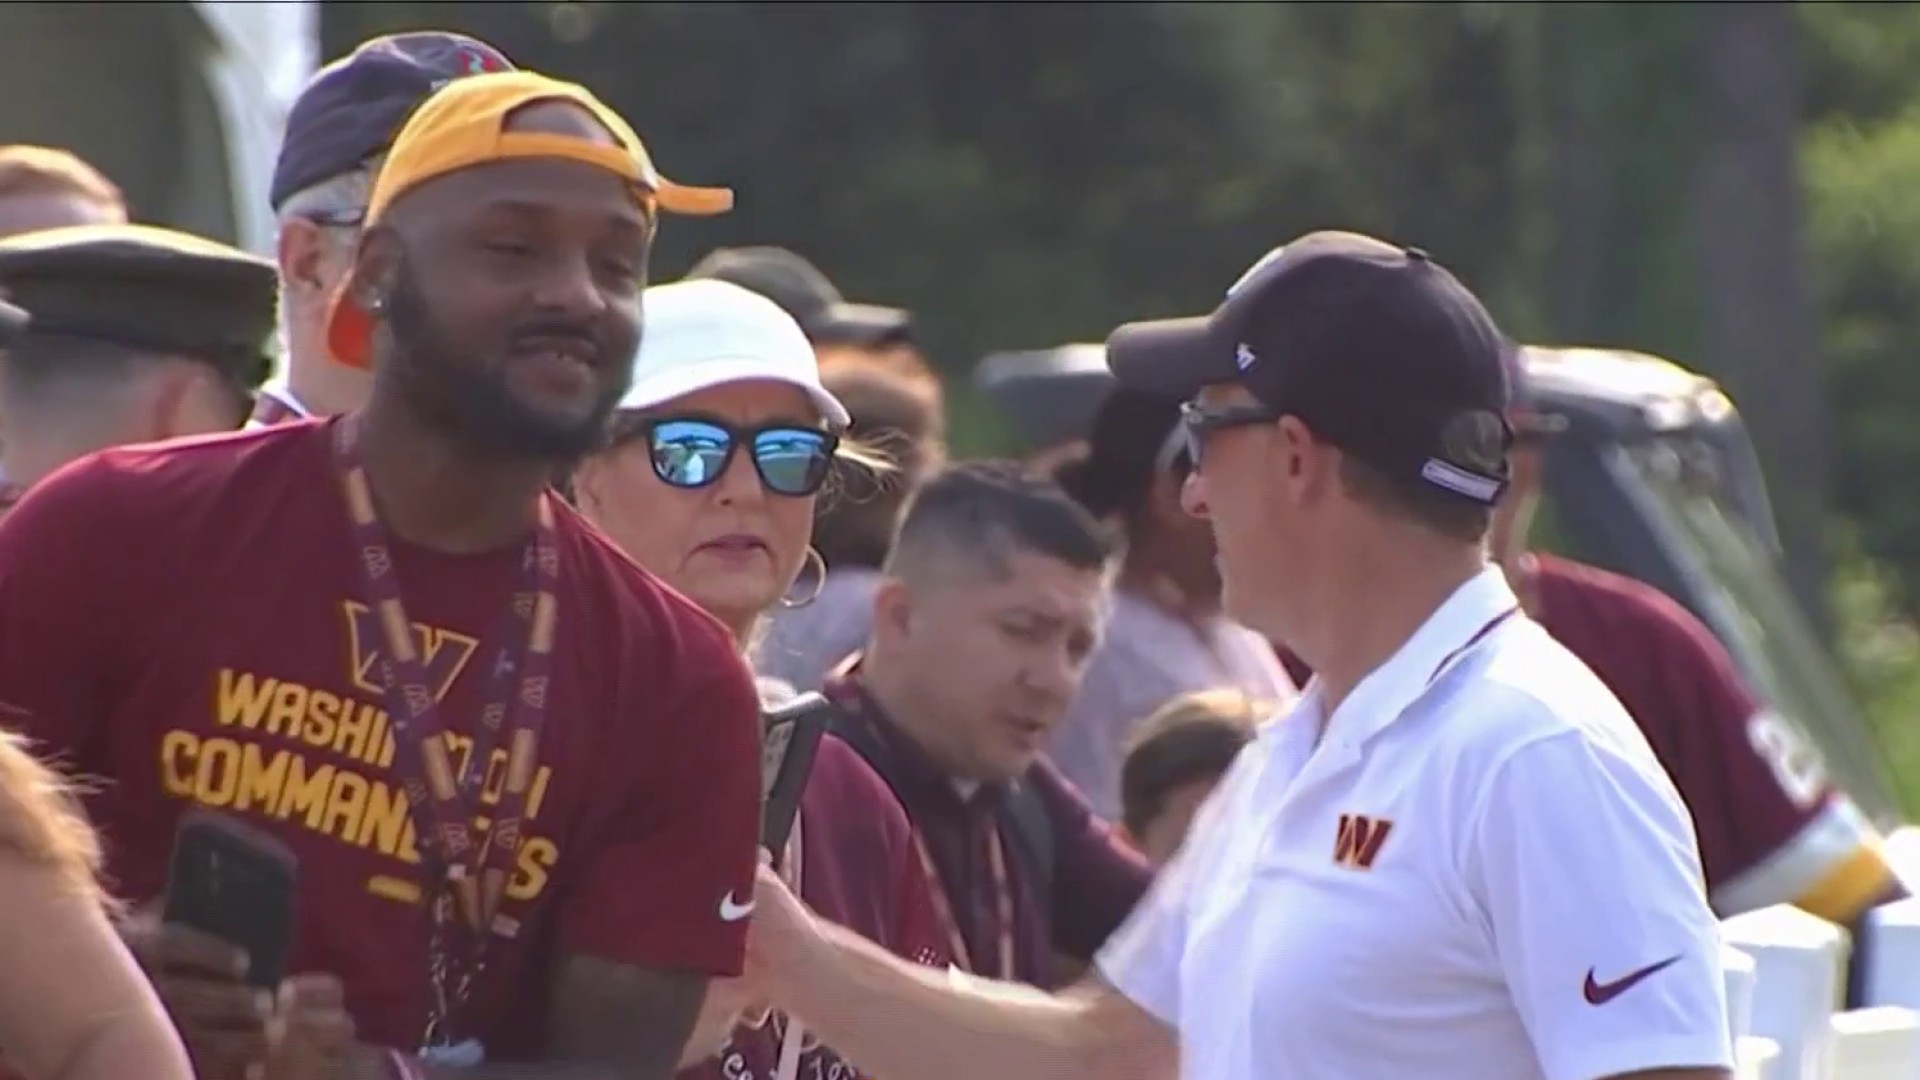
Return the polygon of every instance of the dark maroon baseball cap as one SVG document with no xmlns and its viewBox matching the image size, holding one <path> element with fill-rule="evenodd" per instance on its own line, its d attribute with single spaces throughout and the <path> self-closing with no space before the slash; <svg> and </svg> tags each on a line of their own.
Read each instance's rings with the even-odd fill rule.
<svg viewBox="0 0 1920 1080">
<path fill-rule="evenodd" d="M 1481 303 L 1455 276 L 1420 250 L 1349 232 L 1315 232 L 1271 251 L 1241 276 L 1210 316 L 1122 325 L 1108 339 L 1108 363 L 1121 383 L 1145 392 L 1190 397 L 1206 385 L 1238 384 L 1277 416 L 1294 415 L 1318 436 L 1377 469 L 1485 506 L 1497 501 L 1510 476 L 1510 395 L 1507 340 Z"/>
<path fill-rule="evenodd" d="M 442 85 L 454 78 L 487 72 L 514 70 L 514 65 L 496 48 L 469 36 L 443 31 L 418 31 L 383 36 L 369 40 L 316 73 L 291 107 L 270 187 L 270 203 L 276 211 L 292 195 L 315 184 L 354 169 L 386 149 L 415 108 Z"/>
</svg>

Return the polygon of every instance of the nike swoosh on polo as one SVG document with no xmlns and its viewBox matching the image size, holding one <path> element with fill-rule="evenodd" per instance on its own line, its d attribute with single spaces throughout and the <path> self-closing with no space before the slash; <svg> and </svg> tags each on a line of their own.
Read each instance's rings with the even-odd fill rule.
<svg viewBox="0 0 1920 1080">
<path fill-rule="evenodd" d="M 1605 983 L 1597 982 L 1592 967 L 1587 973 L 1583 989 L 1584 1000 L 1591 1005 L 1602 1005 L 1616 998 L 1639 983 L 1679 961 L 1682 955 L 1676 955 L 1667 959 L 1636 970 L 1621 978 Z"/>
<path fill-rule="evenodd" d="M 736 900 L 734 895 L 730 892 L 722 898 L 719 904 L 719 917 L 726 922 L 736 922 L 747 917 L 754 909 L 755 905 L 754 901 L 750 899 L 744 902 Z"/>
</svg>

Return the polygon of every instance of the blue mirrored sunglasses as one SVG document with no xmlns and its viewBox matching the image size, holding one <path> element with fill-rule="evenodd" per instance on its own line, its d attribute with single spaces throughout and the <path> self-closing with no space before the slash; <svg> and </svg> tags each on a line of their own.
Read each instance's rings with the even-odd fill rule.
<svg viewBox="0 0 1920 1080">
<path fill-rule="evenodd" d="M 690 490 L 703 488 L 718 482 L 730 467 L 737 448 L 743 445 L 763 486 L 770 492 L 795 498 L 817 494 L 829 474 L 839 439 L 834 433 L 790 422 L 777 422 L 744 429 L 707 417 L 654 417 L 641 420 L 636 435 L 645 435 L 655 476 L 670 486 Z"/>
</svg>

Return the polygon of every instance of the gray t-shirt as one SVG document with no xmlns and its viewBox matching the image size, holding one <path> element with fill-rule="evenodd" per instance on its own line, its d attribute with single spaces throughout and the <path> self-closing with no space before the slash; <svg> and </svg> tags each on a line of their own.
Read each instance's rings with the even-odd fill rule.
<svg viewBox="0 0 1920 1080">
<path fill-rule="evenodd" d="M 751 652 L 754 668 L 760 674 L 782 680 L 801 692 L 820 690 L 827 673 L 850 654 L 865 647 L 872 623 L 874 597 L 882 578 L 879 571 L 859 566 L 830 571 L 816 598 L 800 607 L 778 608 L 771 612 L 764 634 Z M 802 594 L 811 586 L 803 582 L 796 589 Z"/>
<path fill-rule="evenodd" d="M 1128 740 L 1139 724 L 1170 699 L 1191 692 L 1232 686 L 1283 709 L 1298 693 L 1265 638 L 1223 616 L 1194 623 L 1137 594 L 1117 590 L 1103 641 L 1090 661 L 1080 691 L 1053 736 L 1049 755 L 1061 771 L 1084 793 L 1097 813 L 1113 821 L 1121 815 L 1120 775 Z"/>
</svg>

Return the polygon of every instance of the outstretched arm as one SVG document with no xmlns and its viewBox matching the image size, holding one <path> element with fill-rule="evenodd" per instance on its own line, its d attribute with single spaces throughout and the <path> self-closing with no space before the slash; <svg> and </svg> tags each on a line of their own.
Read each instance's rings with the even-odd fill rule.
<svg viewBox="0 0 1920 1080">
<path fill-rule="evenodd" d="M 804 1019 L 820 1038 L 868 1074 L 902 1080 L 1090 1080 L 1162 1080 L 1176 1072 L 1177 1045 L 1172 1029 L 1097 978 L 1058 996 L 1028 987 L 981 980 L 908 963 L 849 931 L 811 917 L 771 871 L 762 868 L 751 948 L 750 975 L 760 980 L 774 1004 Z"/>
</svg>

